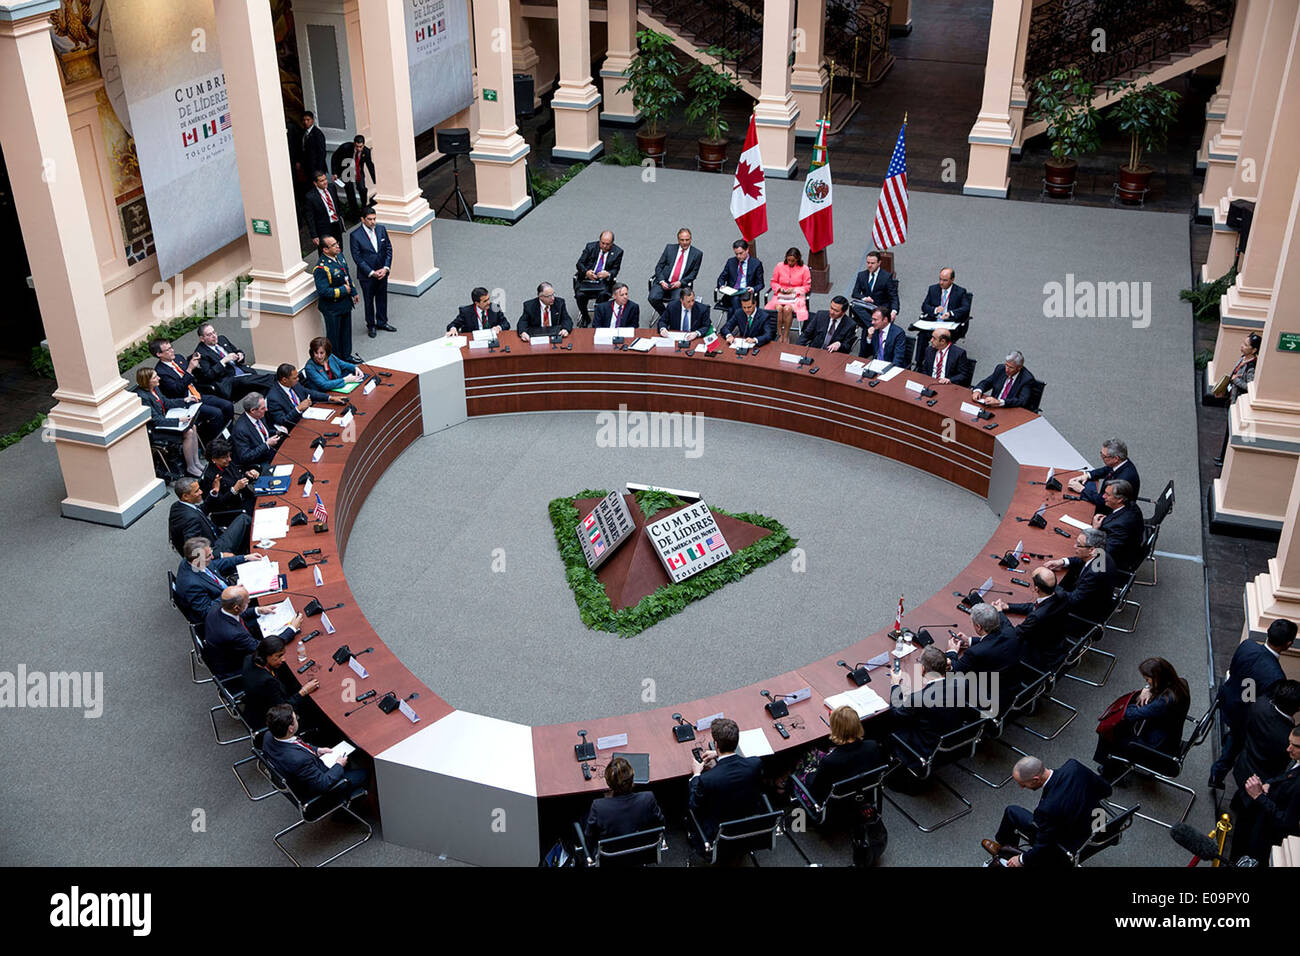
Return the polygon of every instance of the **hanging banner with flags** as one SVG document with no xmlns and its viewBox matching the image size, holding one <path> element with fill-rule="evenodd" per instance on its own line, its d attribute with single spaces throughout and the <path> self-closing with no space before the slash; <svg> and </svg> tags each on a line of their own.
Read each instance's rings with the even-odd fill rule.
<svg viewBox="0 0 1300 956">
<path fill-rule="evenodd" d="M 821 251 L 833 243 L 832 184 L 826 149 L 826 137 L 830 119 L 825 118 L 818 121 L 818 136 L 814 147 L 813 158 L 806 179 L 800 205 L 799 224 L 808 242 L 810 253 Z"/>
<path fill-rule="evenodd" d="M 767 219 L 765 179 L 757 138 L 755 120 L 752 116 L 734 177 L 730 205 L 730 210 L 744 240 L 751 241 L 766 232 L 768 227 Z"/>
<path fill-rule="evenodd" d="M 905 243 L 908 220 L 908 204 L 905 141 L 906 121 L 905 117 L 892 154 L 876 210 L 872 231 L 872 240 L 875 248 L 884 249 Z"/>
</svg>

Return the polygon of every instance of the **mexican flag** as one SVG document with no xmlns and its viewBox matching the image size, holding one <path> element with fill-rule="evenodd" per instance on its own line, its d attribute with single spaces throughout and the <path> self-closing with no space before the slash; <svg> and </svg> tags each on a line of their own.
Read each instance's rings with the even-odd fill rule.
<svg viewBox="0 0 1300 956">
<path fill-rule="evenodd" d="M 721 336 L 711 328 L 701 341 L 706 353 L 711 353 L 717 351 L 722 348 L 723 340 Z"/>
<path fill-rule="evenodd" d="M 818 136 L 814 149 L 813 160 L 806 179 L 801 201 L 799 224 L 809 244 L 809 252 L 818 252 L 833 243 L 832 184 L 826 149 L 826 136 L 829 122 L 827 118 L 818 121 Z"/>
<path fill-rule="evenodd" d="M 757 139 L 755 118 L 752 116 L 734 177 L 730 203 L 730 210 L 741 234 L 747 241 L 751 241 L 768 230 L 764 173 Z"/>
</svg>

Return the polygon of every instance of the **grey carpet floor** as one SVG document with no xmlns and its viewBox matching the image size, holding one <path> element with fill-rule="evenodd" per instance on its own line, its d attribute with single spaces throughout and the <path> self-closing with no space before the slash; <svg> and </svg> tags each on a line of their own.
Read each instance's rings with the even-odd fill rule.
<svg viewBox="0 0 1300 956">
<path fill-rule="evenodd" d="M 662 700 L 709 692 L 711 672 L 681 637 L 698 622 L 721 672 L 763 675 L 810 659 L 855 627 L 873 631 L 890 616 L 893 592 L 932 593 L 983 539 L 992 519 L 980 500 L 905 468 L 851 450 L 738 425 L 708 422 L 702 459 L 612 449 L 587 464 L 544 439 L 594 429 L 593 419 L 566 415 L 471 423 L 414 446 L 385 477 L 361 515 L 348 557 L 349 576 L 375 622 L 398 609 L 397 586 L 381 587 L 374 565 L 434 554 L 406 594 L 447 608 L 446 645 L 410 649 L 429 658 L 425 679 L 462 707 L 494 702 L 470 672 L 456 688 L 439 679 L 439 670 L 471 672 L 479 621 L 459 606 L 466 587 L 497 641 L 537 620 L 563 629 L 523 645 L 531 682 L 581 695 L 528 714 L 503 692 L 489 714 L 556 721 L 593 707 L 605 713 L 635 709 L 627 680 L 655 676 Z M 124 532 L 58 518 L 62 489 L 54 448 L 37 433 L 0 454 L 0 534 L 8 543 L 1 579 L 18 608 L 0 619 L 0 669 L 101 671 L 104 679 L 104 715 L 94 720 L 63 709 L 1 712 L 6 750 L 0 859 L 18 864 L 284 864 L 269 837 L 293 818 L 283 801 L 248 802 L 229 773 L 239 747 L 217 748 L 206 716 L 213 694 L 189 683 L 182 621 L 166 604 L 164 573 L 175 561 L 166 544 L 165 503 Z M 915 308 L 941 265 L 952 265 L 976 296 L 975 323 L 965 345 L 986 371 L 1011 347 L 1024 350 L 1031 370 L 1049 383 L 1043 409 L 1061 433 L 1091 459 L 1105 436 L 1125 437 L 1152 493 L 1173 478 L 1187 503 L 1197 490 L 1190 313 L 1176 296 L 1189 277 L 1186 218 L 1138 211 L 1049 206 L 912 193 L 910 240 L 896 252 L 906 316 Z M 808 574 L 797 576 L 779 561 L 629 642 L 579 629 L 570 592 L 559 581 L 542 500 L 589 485 L 615 485 L 649 471 L 648 480 L 698 486 L 722 508 L 760 510 L 786 522 L 810 550 Z M 689 225 L 705 255 L 703 277 L 716 277 L 735 232 L 726 210 L 731 178 L 668 170 L 643 183 L 640 170 L 596 166 L 586 170 L 514 228 L 438 220 L 433 229 L 441 281 L 418 299 L 392 298 L 391 318 L 401 331 L 356 344 L 368 358 L 436 336 L 475 284 L 502 288 L 512 320 L 539 280 L 553 281 L 564 296 L 581 245 L 611 224 L 627 252 L 623 274 L 640 300 L 657 255 L 679 225 Z M 1185 502 L 1166 523 L 1161 548 L 1183 556 L 1160 561 L 1160 586 L 1137 594 L 1144 606 L 1138 634 L 1106 638 L 1121 660 L 1107 688 L 1066 683 L 1058 696 L 1079 708 L 1079 718 L 1050 744 L 1011 730 L 1012 740 L 1052 761 L 1091 757 L 1095 718 L 1112 698 L 1138 684 L 1136 665 L 1151 653 L 1168 657 L 1192 684 L 1194 713 L 1207 704 L 1199 511 Z M 917 834 L 889 807 L 890 865 L 979 863 L 978 838 L 992 833 L 1007 802 L 1034 803 L 1012 788 L 995 792 L 952 769 L 944 774 L 974 800 L 975 812 L 935 835 Z M 1043 284 L 1066 281 L 1067 271 L 1082 280 L 1151 283 L 1153 316 L 1145 329 L 1123 319 L 1045 318 Z M 835 291 L 847 290 L 866 246 L 877 190 L 836 189 L 837 243 L 829 253 Z M 535 532 L 519 544 L 435 531 L 401 551 L 378 540 L 403 523 L 399 495 L 439 521 L 465 516 L 497 538 L 521 519 Z M 771 232 L 758 243 L 769 269 L 788 245 L 803 245 L 795 220 L 800 183 L 769 182 Z M 1181 865 L 1187 858 L 1158 827 L 1140 821 L 1123 844 L 1097 861 L 1131 865 Z M 875 491 L 902 503 L 893 516 L 929 556 L 909 559 L 897 543 L 878 555 L 867 513 Z M 478 466 L 494 502 L 477 513 L 439 503 L 464 489 L 464 474 L 446 463 Z M 374 840 L 344 861 L 361 864 L 437 863 L 438 859 Z M 921 516 L 931 502 L 964 545 L 941 555 Z M 845 863 L 845 842 L 804 835 L 799 840 L 817 860 Z M 820 506 L 814 483 L 829 474 L 865 483 L 840 490 L 835 507 Z M 1116 794 L 1167 815 L 1172 801 L 1142 785 Z M 605 657 L 586 682 L 571 677 L 578 652 L 594 648 Z M 1189 759 L 1185 777 L 1195 787 L 1204 781 L 1211 753 L 1200 747 Z M 1208 831 L 1214 808 L 1202 795 L 1189 820 Z M 993 746 L 982 762 L 1005 774 L 1011 754 Z M 507 547 L 507 574 L 490 573 L 490 550 Z M 817 573 L 834 576 L 834 598 L 821 599 Z M 219 328 L 242 343 L 248 336 L 233 319 Z M 755 447 L 780 448 L 768 461 L 748 454 Z M 524 436 L 529 454 L 501 454 Z M 783 844 L 774 862 L 799 862 Z M 499 658 L 484 655 L 478 668 L 500 666 Z M 315 849 L 333 830 L 303 840 Z M 411 637 L 384 631 L 395 647 Z"/>
</svg>

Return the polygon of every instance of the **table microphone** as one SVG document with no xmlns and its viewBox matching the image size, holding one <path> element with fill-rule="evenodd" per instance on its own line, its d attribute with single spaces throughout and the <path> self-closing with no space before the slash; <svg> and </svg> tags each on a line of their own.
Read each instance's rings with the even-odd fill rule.
<svg viewBox="0 0 1300 956">
<path fill-rule="evenodd" d="M 391 378 L 393 373 L 380 370 L 363 361 L 359 361 L 357 364 L 359 367 L 368 368 L 373 376 L 377 378 L 381 377 L 386 378 Z"/>
<path fill-rule="evenodd" d="M 337 609 L 345 606 L 345 602 L 340 602 L 327 608 L 322 606 L 318 598 L 314 595 L 286 590 L 279 593 L 290 594 L 302 597 L 308 597 L 310 600 L 303 610 L 304 615 L 309 617 L 317 615 L 325 611 Z"/>
<path fill-rule="evenodd" d="M 945 624 L 931 624 L 917 627 L 914 631 L 915 643 L 922 648 L 934 643 L 933 639 L 930 635 L 928 629 L 932 627 L 954 628 L 958 626 L 956 622 Z"/>
<path fill-rule="evenodd" d="M 316 562 L 308 563 L 303 555 L 299 552 L 288 549 L 269 547 L 259 549 L 262 551 L 271 551 L 295 555 L 288 564 L 289 571 L 294 571 L 327 563 L 328 559 L 322 559 Z"/>
<path fill-rule="evenodd" d="M 857 686 L 862 686 L 870 681 L 871 679 L 868 669 L 865 663 L 859 662 L 852 668 L 843 660 L 839 660 L 835 663 L 840 667 L 844 668 L 847 672 L 848 679 Z"/>
<path fill-rule="evenodd" d="M 370 647 L 360 652 L 352 652 L 348 645 L 344 644 L 334 651 L 332 657 L 334 662 L 327 671 L 331 673 L 335 666 L 346 663 L 352 659 L 358 657 L 362 654 L 372 652 L 374 647 Z M 373 695 L 375 693 L 372 689 L 368 694 L 358 698 L 358 700 L 364 699 L 364 697 Z"/>
<path fill-rule="evenodd" d="M 282 503 L 286 505 L 294 507 L 299 513 L 291 518 L 290 523 L 291 526 L 299 526 L 309 524 L 309 519 L 306 512 L 292 500 L 284 499 Z M 282 502 L 275 499 L 271 500 L 258 505 L 258 508 L 266 508 L 275 507 Z"/>
<path fill-rule="evenodd" d="M 1246 868 L 1258 866 L 1257 861 L 1249 857 L 1242 857 L 1235 863 L 1230 861 L 1219 853 L 1216 842 L 1208 836 L 1195 829 L 1192 825 L 1181 822 L 1171 827 L 1171 836 L 1176 843 L 1194 854 L 1193 865 L 1201 859 L 1205 859 L 1219 862 L 1223 866 L 1235 868 Z"/>
<path fill-rule="evenodd" d="M 1016 522 L 1028 522 L 1032 528 L 1045 528 L 1047 525 L 1046 519 L 1042 517 L 1042 512 L 1051 508 L 1053 508 L 1081 499 L 1067 497 L 1061 501 L 1050 504 L 1045 503 L 1038 508 L 1034 515 L 1028 518 L 1016 516 Z"/>
<path fill-rule="evenodd" d="M 673 727 L 674 735 L 677 743 L 687 742 L 695 739 L 695 731 L 692 724 L 684 720 L 682 714 L 678 713 L 674 713 L 671 718 L 676 722 Z"/>
<path fill-rule="evenodd" d="M 768 702 L 765 706 L 765 708 L 773 719 L 779 719 L 788 715 L 790 711 L 785 699 L 794 695 L 777 694 L 775 696 L 765 689 L 760 691 L 761 695 L 767 698 Z"/>
</svg>

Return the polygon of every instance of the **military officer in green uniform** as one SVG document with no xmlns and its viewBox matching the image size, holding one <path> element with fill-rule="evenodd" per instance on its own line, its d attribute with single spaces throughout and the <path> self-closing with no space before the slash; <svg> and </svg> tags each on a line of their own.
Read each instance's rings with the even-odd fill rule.
<svg viewBox="0 0 1300 956">
<path fill-rule="evenodd" d="M 318 305 L 323 317 L 326 333 L 335 354 L 345 359 L 353 360 L 352 343 L 352 309 L 359 299 L 351 280 L 346 262 L 341 254 L 340 244 L 333 236 L 327 236 L 322 241 L 320 258 L 314 270 L 314 278 L 318 299 Z"/>
</svg>

